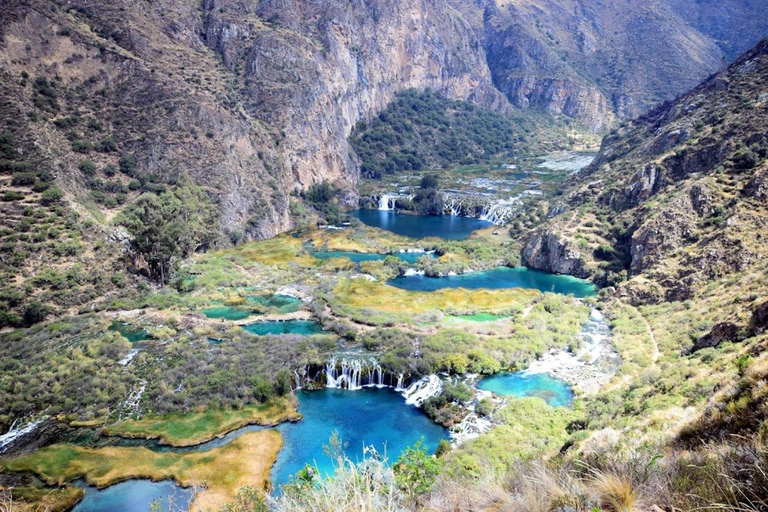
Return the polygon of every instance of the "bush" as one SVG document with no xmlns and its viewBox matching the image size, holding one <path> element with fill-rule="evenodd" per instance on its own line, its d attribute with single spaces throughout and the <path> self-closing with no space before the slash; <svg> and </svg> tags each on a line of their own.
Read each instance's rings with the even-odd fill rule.
<svg viewBox="0 0 768 512">
<path fill-rule="evenodd" d="M 117 151 L 117 143 L 113 139 L 109 138 L 107 139 L 103 139 L 98 142 L 95 147 L 96 150 L 103 153 L 113 152 Z"/>
<path fill-rule="evenodd" d="M 393 466 L 397 483 L 404 490 L 412 497 L 421 494 L 425 494 L 431 490 L 442 468 L 442 460 L 429 456 L 422 440 L 420 440 L 412 447 L 407 448 Z"/>
<path fill-rule="evenodd" d="M 334 198 L 335 190 L 333 186 L 328 181 L 324 181 L 321 183 L 313 185 L 306 190 L 303 195 L 305 199 L 311 203 L 316 204 L 328 203 Z"/>
<path fill-rule="evenodd" d="M 97 168 L 95 163 L 89 160 L 83 160 L 79 163 L 78 168 L 81 172 L 87 176 L 93 176 L 95 173 Z"/>
<path fill-rule="evenodd" d="M 23 321 L 26 326 L 30 326 L 44 321 L 49 312 L 48 308 L 38 302 L 32 302 L 24 308 Z"/>
<path fill-rule="evenodd" d="M 11 185 L 15 186 L 30 186 L 35 183 L 36 175 L 31 172 L 18 172 L 13 174 Z"/>
<path fill-rule="evenodd" d="M 24 199 L 25 195 L 19 192 L 13 191 L 8 191 L 4 193 L 2 200 L 7 202 L 11 201 L 15 201 Z"/>
<path fill-rule="evenodd" d="M 57 203 L 61 200 L 63 196 L 63 192 L 57 187 L 51 187 L 43 192 L 41 198 L 41 203 L 44 205 L 49 205 Z"/>
<path fill-rule="evenodd" d="M 120 171 L 124 174 L 130 177 L 136 177 L 137 168 L 137 164 L 135 158 L 129 155 L 125 155 L 120 158 L 118 163 Z"/>
</svg>

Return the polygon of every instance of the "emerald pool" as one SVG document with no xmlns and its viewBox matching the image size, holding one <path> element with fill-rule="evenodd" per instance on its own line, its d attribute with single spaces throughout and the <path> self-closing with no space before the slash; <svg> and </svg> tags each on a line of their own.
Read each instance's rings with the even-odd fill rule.
<svg viewBox="0 0 768 512">
<path fill-rule="evenodd" d="M 538 397 L 543 399 L 550 405 L 554 407 L 570 407 L 573 402 L 573 392 L 566 382 L 544 373 L 531 374 L 522 370 L 522 372 L 503 372 L 481 379 L 477 385 L 479 389 L 490 391 L 501 396 L 509 396 L 518 398 L 527 397 Z"/>
<path fill-rule="evenodd" d="M 289 334 L 310 335 L 323 333 L 322 326 L 316 322 L 305 320 L 286 320 L 284 321 L 275 321 L 257 322 L 243 326 L 243 330 L 255 335 L 274 335 Z"/>
</svg>

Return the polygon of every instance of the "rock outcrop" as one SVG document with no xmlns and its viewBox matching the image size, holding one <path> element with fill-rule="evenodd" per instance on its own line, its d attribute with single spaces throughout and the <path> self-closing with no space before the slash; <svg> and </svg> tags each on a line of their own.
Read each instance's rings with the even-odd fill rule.
<svg viewBox="0 0 768 512">
<path fill-rule="evenodd" d="M 525 244 L 522 253 L 523 264 L 529 267 L 554 273 L 567 274 L 579 277 L 587 277 L 591 274 L 586 267 L 581 252 L 572 248 L 571 242 L 553 231 L 543 230 L 532 233 Z"/>
<path fill-rule="evenodd" d="M 714 325 L 710 332 L 696 340 L 691 350 L 692 353 L 705 348 L 711 348 L 716 347 L 725 341 L 739 342 L 741 338 L 741 328 L 737 325 L 730 322 L 724 322 Z"/>
</svg>

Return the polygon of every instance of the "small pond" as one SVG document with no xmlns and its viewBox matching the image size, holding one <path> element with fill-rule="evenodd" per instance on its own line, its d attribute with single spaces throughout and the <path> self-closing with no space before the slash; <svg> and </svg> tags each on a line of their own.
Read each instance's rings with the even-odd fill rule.
<svg viewBox="0 0 768 512">
<path fill-rule="evenodd" d="M 135 326 L 129 323 L 120 321 L 115 321 L 110 325 L 109 330 L 117 332 L 127 339 L 129 342 L 134 343 L 141 341 L 152 339 L 147 330 L 143 328 Z"/>
<path fill-rule="evenodd" d="M 234 321 L 245 319 L 254 314 L 252 311 L 234 306 L 220 306 L 216 306 L 202 310 L 203 314 L 208 318 L 213 319 L 222 319 Z"/>
<path fill-rule="evenodd" d="M 248 296 L 247 299 L 248 302 L 264 306 L 276 310 L 277 313 L 283 314 L 292 313 L 300 310 L 304 304 L 302 300 L 289 295 L 275 294 L 277 295 Z"/>
<path fill-rule="evenodd" d="M 317 251 L 312 253 L 313 256 L 321 259 L 340 258 L 346 258 L 355 263 L 367 261 L 377 261 L 386 259 L 389 256 L 393 256 L 410 264 L 414 264 L 420 257 L 425 256 L 434 258 L 438 256 L 433 252 L 398 252 L 389 254 L 371 253 L 352 252 L 346 251 Z"/>
<path fill-rule="evenodd" d="M 185 489 L 168 480 L 157 482 L 143 480 L 131 480 L 114 485 L 101 490 L 97 488 L 80 483 L 76 484 L 85 490 L 85 496 L 72 510 L 76 512 L 142 512 L 150 510 L 153 502 L 157 502 L 160 506 L 159 510 L 187 510 L 188 504 L 194 495 L 193 489 Z"/>
</svg>

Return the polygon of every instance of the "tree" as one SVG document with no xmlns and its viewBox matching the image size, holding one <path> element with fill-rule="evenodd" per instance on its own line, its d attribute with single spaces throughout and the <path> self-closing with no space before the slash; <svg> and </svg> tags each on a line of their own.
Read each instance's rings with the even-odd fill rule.
<svg viewBox="0 0 768 512">
<path fill-rule="evenodd" d="M 424 190 L 433 189 L 438 189 L 439 187 L 438 177 L 433 174 L 429 174 L 431 175 L 426 175 L 421 178 L 420 188 Z"/>
<path fill-rule="evenodd" d="M 153 193 L 144 193 L 117 217 L 117 223 L 127 228 L 134 238 L 133 243 L 136 250 L 143 255 L 149 264 L 152 275 L 163 283 L 167 283 L 172 274 L 174 265 L 182 258 L 213 242 L 216 235 L 213 226 L 216 222 L 217 214 L 215 207 L 203 189 L 183 179 L 178 188 L 157 195 Z"/>
<path fill-rule="evenodd" d="M 429 455 L 425 446 L 422 437 L 414 446 L 406 448 L 393 467 L 398 485 L 402 488 L 412 497 L 418 494 L 422 494 L 430 491 L 442 469 L 443 461 Z"/>
</svg>

